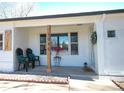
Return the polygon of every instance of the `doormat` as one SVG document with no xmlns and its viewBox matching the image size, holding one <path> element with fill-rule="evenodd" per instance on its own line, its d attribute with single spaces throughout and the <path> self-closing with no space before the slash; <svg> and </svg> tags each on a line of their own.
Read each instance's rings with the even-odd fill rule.
<svg viewBox="0 0 124 93">
<path fill-rule="evenodd" d="M 121 82 L 112 80 L 113 83 L 122 90 L 124 91 L 124 82 Z"/>
<path fill-rule="evenodd" d="M 94 72 L 93 69 L 92 69 L 89 67 L 83 67 L 83 71 L 86 73 L 89 73 Z"/>
<path fill-rule="evenodd" d="M 69 82 L 69 77 L 60 77 L 50 76 L 46 76 L 32 75 L 24 75 L 10 74 L 0 74 L 0 80 L 3 81 L 11 81 L 26 82 L 39 83 L 54 84 L 68 84 Z"/>
</svg>

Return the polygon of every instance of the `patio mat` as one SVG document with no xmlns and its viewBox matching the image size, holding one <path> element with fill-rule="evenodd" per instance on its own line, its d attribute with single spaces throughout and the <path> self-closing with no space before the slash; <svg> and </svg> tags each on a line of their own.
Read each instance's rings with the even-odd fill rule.
<svg viewBox="0 0 124 93">
<path fill-rule="evenodd" d="M 50 76 L 46 76 L 32 75 L 24 75 L 10 74 L 12 75 L 8 74 L 0 74 L 0 80 L 11 81 L 27 82 L 41 83 L 45 83 L 60 84 L 68 84 L 69 82 L 69 77 L 60 77 Z"/>
<path fill-rule="evenodd" d="M 122 90 L 124 91 L 124 82 L 121 82 L 112 80 L 112 82 Z"/>
</svg>

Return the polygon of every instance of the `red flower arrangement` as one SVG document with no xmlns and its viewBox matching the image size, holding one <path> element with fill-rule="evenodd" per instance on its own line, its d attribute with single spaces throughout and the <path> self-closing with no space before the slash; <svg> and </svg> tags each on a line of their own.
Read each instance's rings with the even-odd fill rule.
<svg viewBox="0 0 124 93">
<path fill-rule="evenodd" d="M 52 49 L 55 51 L 56 51 L 56 55 L 58 55 L 60 51 L 63 51 L 65 49 L 63 48 L 57 47 Z"/>
</svg>

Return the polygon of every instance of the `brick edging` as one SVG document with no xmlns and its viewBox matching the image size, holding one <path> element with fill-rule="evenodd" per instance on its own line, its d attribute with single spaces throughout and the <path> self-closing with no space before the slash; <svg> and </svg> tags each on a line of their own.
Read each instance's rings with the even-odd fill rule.
<svg viewBox="0 0 124 93">
<path fill-rule="evenodd" d="M 119 85 L 116 81 L 112 80 L 113 83 L 123 91 L 124 91 L 124 88 Z"/>
<path fill-rule="evenodd" d="M 40 78 L 36 79 L 38 78 L 32 78 L 30 77 L 26 78 L 28 77 L 16 76 L 18 77 L 14 76 L 7 76 L 9 77 L 5 76 L 0 76 L 0 80 L 11 81 L 25 82 L 39 83 L 53 84 L 69 84 L 69 78 L 67 77 L 64 79 L 59 79 L 61 80 L 57 79 L 50 79 Z"/>
</svg>

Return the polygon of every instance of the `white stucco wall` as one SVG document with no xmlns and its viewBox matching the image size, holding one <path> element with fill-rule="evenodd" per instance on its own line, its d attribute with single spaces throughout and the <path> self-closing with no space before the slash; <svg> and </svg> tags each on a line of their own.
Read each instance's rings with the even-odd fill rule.
<svg viewBox="0 0 124 93">
<path fill-rule="evenodd" d="M 106 15 L 106 19 L 104 23 L 104 35 L 105 39 L 104 37 L 105 41 L 105 57 L 104 70 L 105 74 L 110 75 L 124 75 L 124 17 L 123 17 L 124 15 Z M 107 35 L 107 30 L 115 30 L 116 32 L 116 37 L 112 38 L 108 38 Z M 112 16 L 114 17 L 111 17 Z"/>
<path fill-rule="evenodd" d="M 96 52 L 97 50 L 96 54 L 96 58 L 95 56 L 96 62 L 95 60 L 96 64 L 96 65 L 98 69 L 98 74 L 101 75 L 120 75 L 118 76 L 124 75 L 124 67 L 123 69 L 124 63 L 124 56 L 123 58 L 124 52 L 124 48 L 123 50 L 124 45 L 123 40 L 124 42 L 124 25 L 123 27 L 124 21 L 124 17 L 123 19 L 124 14 L 103 14 L 105 15 L 101 15 L 101 20 L 100 18 L 97 22 L 96 20 L 95 26 L 96 26 L 95 28 L 97 32 L 97 44 L 94 48 L 95 51 L 95 47 L 97 47 Z M 115 30 L 116 32 L 116 37 L 112 38 L 108 38 L 107 35 L 107 31 L 109 30 Z"/>
<path fill-rule="evenodd" d="M 12 50 L 10 51 L 4 51 L 4 47 L 6 46 L 3 45 L 3 50 L 0 50 L 0 72 L 10 72 L 14 71 L 13 66 L 14 66 L 13 59 L 13 40 L 12 42 Z M 5 30 L 11 30 L 12 32 L 12 41 L 13 39 L 13 27 L 7 26 L 0 26 L 0 33 L 4 34 L 3 35 L 3 44 L 5 42 L 5 37 L 4 39 L 5 35 Z"/>
<path fill-rule="evenodd" d="M 52 33 L 59 33 L 78 32 L 78 43 L 79 51 L 79 55 L 69 55 L 71 54 L 62 55 L 62 59 L 61 64 L 63 66 L 83 66 L 84 61 L 85 62 L 88 62 L 88 65 L 91 65 L 91 45 L 90 38 L 89 33 L 90 35 L 90 30 L 91 30 L 89 25 L 78 26 L 74 25 L 70 26 L 66 25 L 68 26 L 52 26 Z M 46 33 L 47 29 L 46 27 L 37 27 L 33 28 L 30 28 L 27 30 L 29 34 L 29 47 L 32 48 L 35 54 L 40 56 L 42 66 L 43 65 L 47 65 L 47 60 L 46 55 L 40 55 L 40 43 L 40 34 L 45 33 Z M 52 55 L 52 65 L 54 65 L 53 58 L 56 55 Z"/>
<path fill-rule="evenodd" d="M 19 28 L 15 28 L 14 35 L 14 52 L 13 50 L 14 54 L 14 64 L 15 62 L 14 67 L 15 71 L 16 70 L 18 66 L 18 62 L 16 58 L 16 49 L 18 48 L 22 48 L 25 56 L 25 51 L 27 47 L 28 49 L 28 31 L 27 31 L 24 29 Z"/>
</svg>

